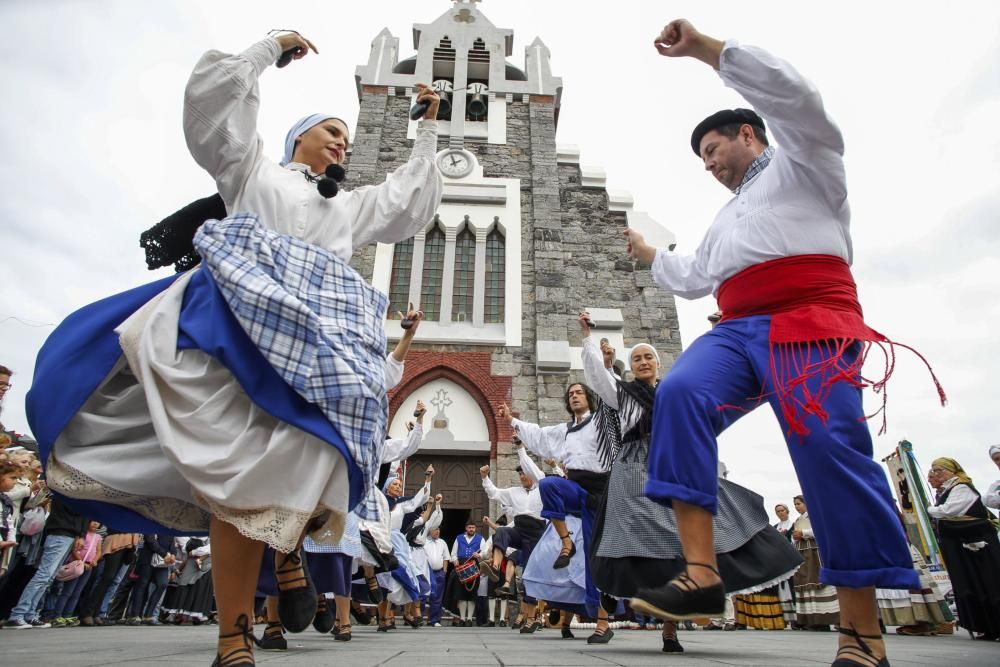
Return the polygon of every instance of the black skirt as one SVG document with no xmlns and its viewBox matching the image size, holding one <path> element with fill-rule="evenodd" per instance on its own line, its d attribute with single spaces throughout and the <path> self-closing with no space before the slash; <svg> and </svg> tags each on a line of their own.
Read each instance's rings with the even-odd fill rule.
<svg viewBox="0 0 1000 667">
<path fill-rule="evenodd" d="M 941 550 L 951 583 L 958 613 L 958 624 L 971 633 L 981 633 L 992 639 L 1000 638 L 1000 542 L 992 524 L 986 521 L 938 521 Z M 964 548 L 963 543 L 986 542 L 987 546 L 977 551 Z"/>
</svg>

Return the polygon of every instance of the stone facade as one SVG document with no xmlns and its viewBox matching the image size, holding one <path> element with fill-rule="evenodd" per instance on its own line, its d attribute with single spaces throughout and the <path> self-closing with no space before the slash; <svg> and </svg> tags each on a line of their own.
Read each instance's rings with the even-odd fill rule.
<svg viewBox="0 0 1000 667">
<path fill-rule="evenodd" d="M 519 178 L 521 195 L 521 243 L 522 343 L 520 347 L 426 344 L 415 343 L 405 378 L 392 397 L 394 407 L 419 385 L 412 380 L 431 371 L 437 362 L 450 373 L 461 372 L 464 357 L 478 369 L 488 354 L 491 395 L 483 410 L 491 429 L 494 481 L 500 488 L 517 484 L 509 427 L 496 422 L 496 407 L 505 399 L 524 420 L 550 425 L 567 419 L 563 396 L 569 382 L 582 380 L 582 371 L 547 375 L 536 371 L 536 342 L 541 341 L 566 341 L 572 346 L 582 345 L 575 314 L 583 307 L 620 309 L 624 320 L 623 336 L 626 346 L 643 340 L 654 344 L 668 367 L 681 350 L 674 296 L 655 287 L 648 270 L 640 269 L 625 255 L 623 233 L 628 223 L 626 213 L 610 210 L 607 190 L 583 185 L 579 164 L 563 164 L 557 159 L 556 132 L 559 99 L 557 95 L 512 95 L 506 106 L 506 143 L 465 142 L 465 148 L 475 154 L 483 170 L 483 177 Z M 381 182 L 385 174 L 407 161 L 413 142 L 407 139 L 409 98 L 402 87 L 367 85 L 359 85 L 361 108 L 348 169 L 348 187 Z M 375 247 L 360 249 L 352 263 L 367 279 L 372 279 Z M 510 396 L 499 396 L 497 387 L 509 387 Z M 446 148 L 449 139 L 442 138 L 438 149 Z"/>
</svg>

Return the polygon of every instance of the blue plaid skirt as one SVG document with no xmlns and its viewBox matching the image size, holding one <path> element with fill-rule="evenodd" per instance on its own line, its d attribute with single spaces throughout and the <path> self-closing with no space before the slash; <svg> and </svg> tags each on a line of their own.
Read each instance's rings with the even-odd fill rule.
<svg viewBox="0 0 1000 667">
<path fill-rule="evenodd" d="M 375 509 L 362 502 L 376 479 L 387 419 L 384 373 L 386 297 L 366 283 L 348 264 L 332 253 L 263 228 L 253 215 L 235 215 L 225 220 L 205 222 L 195 241 L 204 265 L 188 274 L 172 276 L 90 304 L 67 317 L 46 341 L 39 354 L 32 386 L 26 400 L 27 415 L 46 466 L 62 480 L 52 484 L 77 510 L 116 529 L 127 532 L 197 534 L 207 530 L 208 514 L 182 493 L 152 501 L 136 491 L 118 492 L 112 488 L 93 493 L 94 481 L 76 469 L 59 468 L 55 446 L 82 453 L 88 443 L 75 441 L 74 420 L 118 376 L 130 378 L 132 391 L 142 391 L 125 362 L 117 328 L 159 295 L 168 293 L 178 278 L 187 281 L 177 317 L 176 350 L 201 350 L 229 372 L 252 403 L 279 422 L 289 424 L 339 451 L 347 465 L 348 505 L 365 517 Z M 107 433 L 89 431 L 96 444 L 121 445 L 114 439 L 126 431 L 105 411 Z M 116 460 L 114 445 L 89 458 L 92 468 L 121 468 L 131 461 Z M 155 430 L 148 424 L 127 424 L 157 450 Z"/>
</svg>

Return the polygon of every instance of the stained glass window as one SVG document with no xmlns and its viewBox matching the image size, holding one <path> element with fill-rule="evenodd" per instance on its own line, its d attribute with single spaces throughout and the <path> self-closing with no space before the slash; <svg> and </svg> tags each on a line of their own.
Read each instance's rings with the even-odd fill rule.
<svg viewBox="0 0 1000 667">
<path fill-rule="evenodd" d="M 505 300 L 505 240 L 499 228 L 495 228 L 487 237 L 486 244 L 485 293 L 485 300 L 484 323 L 500 323 L 504 322 Z"/>
</svg>

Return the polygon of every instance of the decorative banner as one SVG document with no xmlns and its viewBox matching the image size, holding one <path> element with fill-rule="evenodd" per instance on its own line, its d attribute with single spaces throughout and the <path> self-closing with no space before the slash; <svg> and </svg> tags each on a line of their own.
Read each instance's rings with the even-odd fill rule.
<svg viewBox="0 0 1000 667">
<path fill-rule="evenodd" d="M 931 519 L 927 512 L 927 508 L 931 503 L 932 495 L 921 473 L 921 469 L 913 452 L 913 446 L 909 441 L 901 440 L 895 451 L 881 461 L 887 466 L 889 475 L 909 540 L 921 553 L 929 565 L 931 570 L 941 570 L 944 566 L 937 541 L 931 526 Z"/>
</svg>

